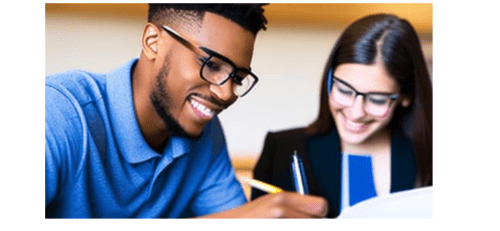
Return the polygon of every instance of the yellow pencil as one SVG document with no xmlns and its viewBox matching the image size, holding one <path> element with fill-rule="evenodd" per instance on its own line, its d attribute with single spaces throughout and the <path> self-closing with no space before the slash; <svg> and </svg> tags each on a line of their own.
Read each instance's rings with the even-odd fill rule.
<svg viewBox="0 0 500 231">
<path fill-rule="evenodd" d="M 278 193 L 284 191 L 280 188 L 267 183 L 254 179 L 252 179 L 240 176 L 237 176 L 240 180 L 253 187 L 268 193 Z"/>
</svg>

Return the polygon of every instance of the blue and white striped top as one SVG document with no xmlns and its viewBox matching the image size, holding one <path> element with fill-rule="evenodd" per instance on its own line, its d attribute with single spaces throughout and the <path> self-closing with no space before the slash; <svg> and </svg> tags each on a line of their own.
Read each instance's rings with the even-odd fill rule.
<svg viewBox="0 0 500 231">
<path fill-rule="evenodd" d="M 342 161 L 341 184 L 341 211 L 360 202 L 371 198 L 377 196 L 373 176 L 372 159 L 370 155 L 363 155 L 342 153 Z"/>
</svg>

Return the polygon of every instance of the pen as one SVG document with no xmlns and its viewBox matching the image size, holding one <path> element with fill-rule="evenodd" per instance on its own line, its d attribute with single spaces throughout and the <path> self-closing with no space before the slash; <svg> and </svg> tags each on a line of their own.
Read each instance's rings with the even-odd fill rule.
<svg viewBox="0 0 500 231">
<path fill-rule="evenodd" d="M 300 195 L 308 194 L 307 180 L 306 182 L 304 167 L 301 159 L 296 150 L 295 149 L 291 159 L 291 161 L 292 173 L 295 185 L 296 190 Z"/>
<path fill-rule="evenodd" d="M 244 182 L 253 187 L 268 193 L 278 193 L 284 191 L 280 188 L 275 186 L 255 179 L 245 178 L 247 177 L 238 176 L 239 179 Z"/>
</svg>

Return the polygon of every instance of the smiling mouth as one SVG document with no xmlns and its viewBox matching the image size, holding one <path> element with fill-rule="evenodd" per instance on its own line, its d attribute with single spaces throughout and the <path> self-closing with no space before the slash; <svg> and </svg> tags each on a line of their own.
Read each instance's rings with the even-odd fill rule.
<svg viewBox="0 0 500 231">
<path fill-rule="evenodd" d="M 215 111 L 205 106 L 205 105 L 198 101 L 192 98 L 189 101 L 189 102 L 193 109 L 195 113 L 196 114 L 202 118 L 211 119 L 216 113 Z"/>
<path fill-rule="evenodd" d="M 348 131 L 352 133 L 360 133 L 365 131 L 368 127 L 369 123 L 358 123 L 348 120 L 344 115 L 342 119 L 343 121 L 343 127 Z"/>
<path fill-rule="evenodd" d="M 359 132 L 363 131 L 366 126 L 367 125 L 355 123 L 348 120 L 345 120 L 345 127 L 350 131 L 355 132 Z"/>
</svg>

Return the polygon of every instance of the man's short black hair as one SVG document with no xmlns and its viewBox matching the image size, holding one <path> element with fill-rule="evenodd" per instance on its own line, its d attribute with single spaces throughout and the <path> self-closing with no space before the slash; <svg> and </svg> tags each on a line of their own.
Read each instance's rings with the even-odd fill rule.
<svg viewBox="0 0 500 231">
<path fill-rule="evenodd" d="M 185 22 L 189 20 L 199 23 L 200 27 L 205 12 L 211 12 L 222 16 L 238 24 L 256 35 L 258 31 L 266 29 L 267 20 L 263 14 L 264 10 L 262 6 L 268 4 L 154 4 L 149 4 L 148 21 L 157 25 L 160 25 L 164 23 L 174 23 Z"/>
</svg>

